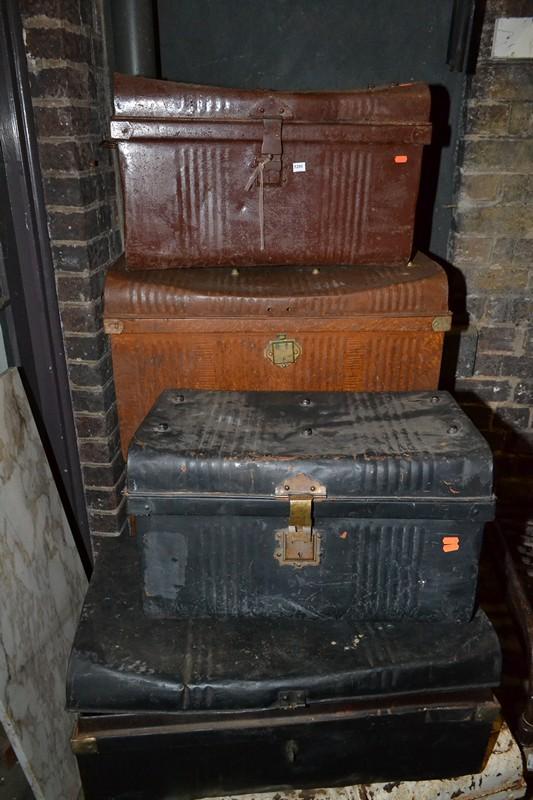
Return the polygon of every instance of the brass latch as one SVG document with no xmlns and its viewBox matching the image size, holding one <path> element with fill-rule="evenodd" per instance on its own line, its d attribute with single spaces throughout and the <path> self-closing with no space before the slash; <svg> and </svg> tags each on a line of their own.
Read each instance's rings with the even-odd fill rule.
<svg viewBox="0 0 533 800">
<path fill-rule="evenodd" d="M 281 565 L 291 565 L 295 567 L 314 566 L 320 563 L 320 535 L 313 527 L 313 502 L 315 498 L 326 498 L 326 487 L 306 475 L 301 473 L 289 479 L 275 488 L 276 496 L 288 498 L 289 502 L 289 518 L 287 528 L 276 532 L 276 545 L 275 557 Z"/>
<path fill-rule="evenodd" d="M 270 341 L 265 349 L 264 354 L 274 365 L 285 368 L 294 363 L 300 356 L 302 352 L 302 347 L 296 340 L 287 336 L 287 334 L 279 333 L 276 338 Z"/>
</svg>

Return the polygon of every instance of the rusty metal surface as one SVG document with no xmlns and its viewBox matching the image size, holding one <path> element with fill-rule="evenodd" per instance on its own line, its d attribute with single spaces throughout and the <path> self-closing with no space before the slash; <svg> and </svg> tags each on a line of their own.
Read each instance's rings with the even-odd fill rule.
<svg viewBox="0 0 533 800">
<path fill-rule="evenodd" d="M 334 788 L 323 788 L 312 790 L 285 790 L 282 795 L 273 792 L 220 796 L 211 800 L 282 800 L 323 800 L 516 800 L 525 796 L 526 788 L 520 751 L 507 726 L 503 724 L 491 754 L 482 772 L 453 779 L 421 781 L 401 781 Z"/>
<path fill-rule="evenodd" d="M 381 265 L 350 267 L 298 267 L 280 270 L 258 267 L 253 270 L 211 269 L 173 270 L 143 270 L 127 271 L 124 259 L 120 259 L 108 274 L 105 291 L 105 314 L 107 319 L 145 319 L 198 316 L 207 317 L 252 315 L 266 317 L 335 317 L 376 314 L 410 313 L 436 317 L 447 314 L 448 289 L 445 271 L 435 262 L 419 252 L 410 264 L 399 268 Z"/>
<path fill-rule="evenodd" d="M 405 263 L 411 252 L 423 144 L 430 140 L 428 87 L 419 83 L 363 91 L 294 93 L 254 92 L 195 86 L 117 75 L 112 137 L 118 141 L 125 203 L 127 260 L 130 267 L 152 269 L 186 266 Z"/>
<path fill-rule="evenodd" d="M 119 119 L 139 118 L 144 119 L 234 119 L 282 117 L 317 122 L 375 121 L 381 123 L 427 123 L 429 119 L 430 88 L 421 83 L 351 91 L 309 92 L 288 92 L 264 90 L 243 90 L 186 84 L 115 74 L 115 117 Z"/>
</svg>

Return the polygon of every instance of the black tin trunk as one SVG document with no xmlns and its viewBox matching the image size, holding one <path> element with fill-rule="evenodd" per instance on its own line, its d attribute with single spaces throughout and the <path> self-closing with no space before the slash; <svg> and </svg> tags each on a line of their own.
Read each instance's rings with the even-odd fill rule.
<svg viewBox="0 0 533 800">
<path fill-rule="evenodd" d="M 67 707 L 81 713 L 72 744 L 78 760 L 86 800 L 186 798 L 275 789 L 337 786 L 404 779 L 445 778 L 480 771 L 498 716 L 498 706 L 489 689 L 499 683 L 501 660 L 498 638 L 481 610 L 469 624 L 383 623 L 239 617 L 182 620 L 152 619 L 141 613 L 139 553 L 133 536 L 101 541 L 95 569 L 76 634 L 68 670 Z"/>
<path fill-rule="evenodd" d="M 250 393 L 175 390 L 163 393 L 132 441 L 128 462 L 128 508 L 135 518 L 143 555 L 144 610 L 151 616 L 175 617 L 240 616 L 314 619 L 468 621 L 474 611 L 479 552 L 485 520 L 492 518 L 492 462 L 489 447 L 452 398 L 446 392 L 378 393 Z"/>
</svg>

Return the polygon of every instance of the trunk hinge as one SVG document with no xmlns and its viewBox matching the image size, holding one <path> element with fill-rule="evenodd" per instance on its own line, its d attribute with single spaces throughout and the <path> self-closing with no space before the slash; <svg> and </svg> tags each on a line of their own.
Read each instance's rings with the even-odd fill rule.
<svg viewBox="0 0 533 800">
<path fill-rule="evenodd" d="M 326 498 L 326 487 L 304 474 L 298 474 L 275 488 L 276 497 L 288 498 L 289 502 L 289 518 L 287 528 L 277 532 L 275 557 L 281 565 L 290 565 L 295 567 L 314 566 L 320 563 L 320 535 L 313 527 L 313 503 L 316 498 Z"/>
</svg>

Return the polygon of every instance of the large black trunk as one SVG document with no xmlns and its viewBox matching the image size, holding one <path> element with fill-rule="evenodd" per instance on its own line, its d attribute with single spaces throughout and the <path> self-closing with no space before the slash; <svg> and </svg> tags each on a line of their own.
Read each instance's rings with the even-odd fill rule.
<svg viewBox="0 0 533 800">
<path fill-rule="evenodd" d="M 175 390 L 162 395 L 134 437 L 128 456 L 128 508 L 135 517 L 143 558 L 144 610 L 151 616 L 186 618 L 233 616 L 355 621 L 412 619 L 468 622 L 474 610 L 479 553 L 485 520 L 492 518 L 492 462 L 489 447 L 448 393 L 242 393 Z"/>
<path fill-rule="evenodd" d="M 375 701 L 367 707 L 355 708 L 345 703 L 331 708 L 286 716 L 258 715 L 247 718 L 233 714 L 217 721 L 208 717 L 201 720 L 176 720 L 172 717 L 81 718 L 73 747 L 87 752 L 77 752 L 85 800 L 165 800 L 261 791 L 339 786 L 373 782 L 456 777 L 481 770 L 491 732 L 498 714 L 498 706 L 488 692 L 465 697 L 444 696 L 438 699 L 425 695 L 413 697 L 398 705 Z"/>
<path fill-rule="evenodd" d="M 94 571 L 76 634 L 68 670 L 67 703 L 70 710 L 93 713 L 219 712 L 269 709 L 277 712 L 293 705 L 304 707 L 356 699 L 364 704 L 376 697 L 389 698 L 427 692 L 454 693 L 492 688 L 500 681 L 500 646 L 492 626 L 481 609 L 468 624 L 412 622 L 375 623 L 297 619 L 204 618 L 185 620 L 151 619 L 142 613 L 139 555 L 134 536 L 101 541 Z"/>
<path fill-rule="evenodd" d="M 140 564 L 134 538 L 102 541 L 76 636 L 68 671 L 67 706 L 82 713 L 73 741 L 87 800 L 155 800 L 273 789 L 347 785 L 359 782 L 450 777 L 480 771 L 499 710 L 489 690 L 499 682 L 500 650 L 494 631 L 482 611 L 469 624 L 382 623 L 312 622 L 302 619 L 151 620 L 142 613 L 139 590 Z"/>
</svg>

